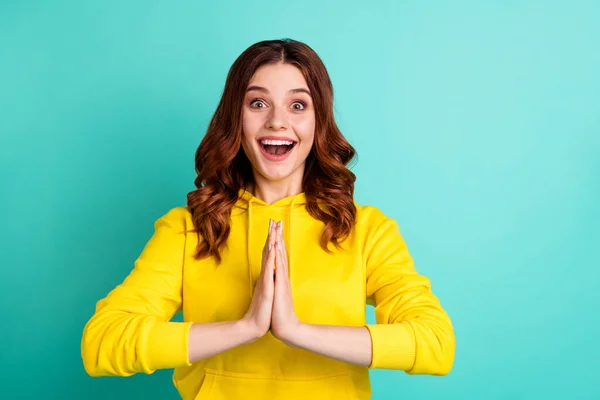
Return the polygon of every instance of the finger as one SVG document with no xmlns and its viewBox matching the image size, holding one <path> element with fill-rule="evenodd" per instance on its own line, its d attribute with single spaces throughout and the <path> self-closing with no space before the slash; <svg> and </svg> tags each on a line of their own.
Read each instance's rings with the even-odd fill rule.
<svg viewBox="0 0 600 400">
<path fill-rule="evenodd" d="M 287 257 L 284 239 L 283 238 L 283 221 L 280 221 L 277 227 L 278 241 L 277 239 L 278 246 L 277 250 L 280 258 L 277 263 L 277 266 L 282 268 L 283 272 L 287 273 Z"/>
<path fill-rule="evenodd" d="M 264 269 L 263 267 L 264 272 L 263 277 L 264 282 L 273 282 L 274 265 L 276 261 L 276 251 L 275 246 L 272 246 L 270 251 L 269 251 L 265 265 Z"/>
<path fill-rule="evenodd" d="M 283 262 L 281 252 L 281 246 L 280 242 L 277 242 L 277 244 L 275 263 L 277 267 L 275 271 L 276 277 L 275 282 L 276 286 L 280 291 L 281 287 L 282 282 L 283 284 L 284 279 L 285 269 L 283 265 L 282 264 Z"/>
<path fill-rule="evenodd" d="M 285 250 L 283 247 L 281 250 L 281 254 L 283 270 L 284 278 L 286 282 L 289 281 L 288 263 L 287 262 L 285 254 Z"/>
<path fill-rule="evenodd" d="M 288 273 L 288 265 L 289 265 L 288 261 L 287 250 L 285 246 L 285 244 L 282 240 L 282 247 L 281 251 L 282 251 L 283 264 L 285 267 L 285 271 L 287 275 Z"/>
<path fill-rule="evenodd" d="M 276 227 L 277 225 L 275 221 L 274 220 L 270 220 L 270 228 L 268 241 L 269 247 L 271 247 L 272 248 L 275 244 L 277 238 L 276 231 Z"/>
<path fill-rule="evenodd" d="M 277 230 L 278 223 L 274 221 L 273 221 L 272 225 L 272 229 L 270 239 L 269 246 L 275 253 L 276 248 L 276 244 L 278 239 Z M 276 269 L 276 264 L 274 264 L 274 269 Z"/>
<path fill-rule="evenodd" d="M 281 265 L 282 273 L 282 278 L 286 281 L 287 281 L 289 277 L 288 272 L 288 266 L 286 254 L 286 250 L 283 243 L 281 243 L 279 247 L 279 260 L 280 258 L 279 264 Z"/>
<path fill-rule="evenodd" d="M 288 288 L 292 286 L 291 285 L 289 279 L 289 275 L 288 262 L 286 253 L 286 249 L 282 243 L 280 250 L 280 255 L 281 261 L 280 261 L 282 268 L 282 284 L 286 285 Z"/>
<path fill-rule="evenodd" d="M 281 221 L 280 224 L 278 231 L 279 237 L 279 241 L 280 241 L 282 245 L 283 261 L 284 259 L 286 266 L 287 264 L 287 253 L 286 248 L 283 231 L 283 221 Z"/>
<path fill-rule="evenodd" d="M 274 236 L 275 226 L 275 222 L 271 218 L 269 224 L 269 229 L 267 239 L 265 246 L 263 250 L 263 263 L 261 269 L 261 279 L 265 274 L 265 269 L 268 269 L 268 265 L 269 261 L 268 262 L 270 252 L 273 250 L 274 245 L 273 243 L 275 235 Z"/>
<path fill-rule="evenodd" d="M 269 225 L 269 229 L 267 237 L 267 240 L 265 244 L 263 256 L 266 259 L 270 250 L 270 249 L 274 247 L 277 236 L 276 233 L 276 223 L 274 220 L 270 219 Z"/>
<path fill-rule="evenodd" d="M 272 219 L 269 219 L 269 226 L 267 239 L 267 243 L 272 243 L 272 241 L 275 231 L 276 226 L 276 222 Z"/>
<path fill-rule="evenodd" d="M 282 242 L 283 240 L 283 221 L 280 221 L 278 225 L 278 235 Z"/>
<path fill-rule="evenodd" d="M 285 295 L 287 296 L 291 291 L 291 285 L 289 279 L 287 263 L 285 259 L 285 249 L 283 244 L 279 243 L 278 250 L 278 255 L 275 261 L 279 263 L 279 266 L 276 271 L 277 275 L 276 284 L 276 290 L 281 294 L 289 293 Z"/>
<path fill-rule="evenodd" d="M 272 232 L 273 221 L 270 218 L 269 222 L 269 226 L 266 239 L 265 242 L 265 244 L 263 248 L 263 257 L 265 257 L 267 256 L 270 240 L 271 240 Z"/>
</svg>

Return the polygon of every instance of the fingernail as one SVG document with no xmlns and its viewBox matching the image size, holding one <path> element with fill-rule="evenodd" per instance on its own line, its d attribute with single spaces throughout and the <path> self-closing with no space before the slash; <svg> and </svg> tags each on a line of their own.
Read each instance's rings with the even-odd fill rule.
<svg viewBox="0 0 600 400">
<path fill-rule="evenodd" d="M 269 221 L 269 233 L 271 233 L 272 229 L 273 222 L 271 218 Z"/>
<path fill-rule="evenodd" d="M 272 244 L 269 244 L 269 252 L 270 252 L 272 248 Z"/>
</svg>

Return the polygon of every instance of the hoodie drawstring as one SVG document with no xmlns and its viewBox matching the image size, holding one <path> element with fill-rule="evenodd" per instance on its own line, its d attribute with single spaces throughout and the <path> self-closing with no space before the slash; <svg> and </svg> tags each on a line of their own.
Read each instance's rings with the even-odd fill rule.
<svg viewBox="0 0 600 400">
<path fill-rule="evenodd" d="M 298 198 L 294 197 L 291 202 L 290 206 L 288 209 L 288 220 L 285 224 L 287 228 L 287 233 L 288 241 L 286 242 L 288 266 L 288 278 L 292 281 L 292 250 L 292 213 L 294 208 L 294 204 Z"/>
<path fill-rule="evenodd" d="M 247 254 L 248 276 L 248 280 L 250 297 L 252 298 L 254 290 L 252 268 L 252 261 L 251 257 L 252 249 L 254 248 L 254 244 L 252 242 L 252 206 L 253 202 L 249 200 L 248 205 L 248 231 Z"/>
<path fill-rule="evenodd" d="M 260 200 L 256 199 L 251 193 L 242 189 L 239 196 L 246 205 L 247 217 L 247 263 L 248 285 L 250 297 L 252 298 L 254 293 L 255 287 L 253 279 L 254 271 L 262 268 L 262 251 L 256 251 L 256 245 L 264 246 L 264 239 L 257 244 L 254 232 L 253 221 L 253 212 L 256 212 L 255 207 L 264 207 L 269 205 Z M 302 201 L 305 201 L 304 195 L 301 195 L 292 197 L 288 205 L 283 206 L 287 208 L 283 223 L 284 235 L 287 239 L 285 242 L 287 252 L 289 276 L 290 280 L 293 279 L 291 275 L 293 268 L 291 257 L 293 253 L 292 244 L 293 246 L 293 214 L 295 206 L 303 204 Z M 255 259 L 259 253 L 261 259 Z"/>
</svg>

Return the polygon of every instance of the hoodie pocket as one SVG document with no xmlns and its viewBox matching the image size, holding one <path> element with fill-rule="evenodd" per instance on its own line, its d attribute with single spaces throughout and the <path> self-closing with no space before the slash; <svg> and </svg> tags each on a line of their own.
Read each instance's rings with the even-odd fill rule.
<svg viewBox="0 0 600 400">
<path fill-rule="evenodd" d="M 206 369 L 204 381 L 197 395 L 194 400 L 223 400 L 240 399 L 307 400 L 358 400 L 352 381 L 348 373 L 340 373 L 323 376 L 300 378 L 280 378 L 264 377 L 253 375 Z"/>
</svg>

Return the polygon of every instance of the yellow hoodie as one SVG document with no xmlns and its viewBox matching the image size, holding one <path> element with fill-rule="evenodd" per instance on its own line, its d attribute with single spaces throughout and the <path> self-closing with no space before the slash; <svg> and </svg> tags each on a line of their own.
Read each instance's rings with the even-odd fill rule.
<svg viewBox="0 0 600 400">
<path fill-rule="evenodd" d="M 186 207 L 175 207 L 155 222 L 155 232 L 141 253 L 128 277 L 96 305 L 96 311 L 84 328 L 81 349 L 85 369 L 90 376 L 114 375 L 127 376 L 137 373 L 152 373 L 157 369 L 174 368 L 173 382 L 184 400 L 259 399 L 368 399 L 371 395 L 369 368 L 378 368 L 402 370 L 410 374 L 445 375 L 451 370 L 454 359 L 455 339 L 451 321 L 430 288 L 430 281 L 415 271 L 412 259 L 395 221 L 373 206 L 358 206 L 356 225 L 340 251 L 331 244 L 332 254 L 324 252 L 318 243 L 325 224 L 310 216 L 305 208 L 306 199 L 304 193 L 269 204 L 241 190 L 231 216 L 231 230 L 220 266 L 211 258 L 196 261 L 193 256 L 198 241 L 190 215 Z M 371 333 L 373 354 L 371 367 L 363 367 L 335 360 L 303 349 L 290 347 L 268 334 L 260 339 L 194 363 L 188 361 L 188 334 L 192 323 L 240 320 L 248 309 L 255 284 L 260 273 L 262 249 L 267 235 L 269 219 L 284 221 L 284 239 L 287 244 L 290 280 L 296 315 L 304 323 L 350 326 L 366 326 Z M 366 324 L 366 304 L 375 305 L 377 324 Z M 170 321 L 179 310 L 183 312 L 183 322 Z"/>
</svg>

